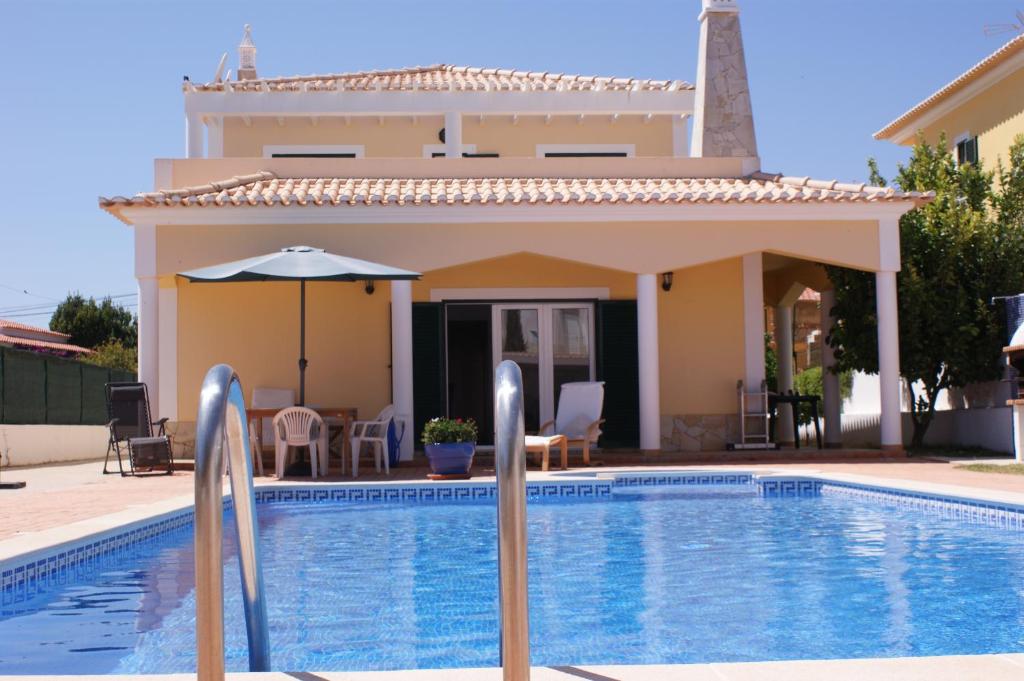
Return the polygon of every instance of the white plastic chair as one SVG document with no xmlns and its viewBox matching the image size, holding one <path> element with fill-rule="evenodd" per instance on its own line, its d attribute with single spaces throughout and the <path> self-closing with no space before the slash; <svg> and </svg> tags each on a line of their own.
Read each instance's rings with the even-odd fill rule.
<svg viewBox="0 0 1024 681">
<path fill-rule="evenodd" d="M 562 384 L 556 417 L 555 421 L 549 421 L 541 425 L 538 435 L 545 435 L 548 429 L 552 430 L 551 434 L 566 435 L 568 442 L 568 447 L 582 447 L 584 465 L 590 465 L 590 448 L 597 443 L 601 432 L 604 390 L 604 381 L 596 382 L 571 382 Z"/>
<path fill-rule="evenodd" d="M 350 438 L 352 457 L 352 478 L 358 477 L 358 469 L 360 452 L 363 443 L 370 443 L 374 452 L 376 472 L 380 473 L 382 457 L 386 474 L 390 475 L 387 435 L 388 427 L 394 417 L 394 405 L 389 405 L 382 409 L 373 421 L 355 421 L 352 425 L 352 434 Z"/>
<path fill-rule="evenodd" d="M 303 407 L 289 407 L 277 413 L 273 419 L 275 438 L 275 471 L 278 478 L 283 478 L 290 449 L 296 447 L 309 447 L 312 478 L 316 479 L 318 472 L 318 442 L 325 426 L 319 414 L 311 409 Z"/>
<path fill-rule="evenodd" d="M 295 405 L 295 391 L 291 389 L 264 387 L 255 387 L 252 392 L 250 408 L 257 409 L 281 409 Z M 266 417 L 261 422 L 259 432 L 262 433 L 263 439 L 268 445 L 272 439 L 270 435 L 273 427 L 272 418 Z M 262 459 L 262 450 L 252 452 L 256 458 Z"/>
</svg>

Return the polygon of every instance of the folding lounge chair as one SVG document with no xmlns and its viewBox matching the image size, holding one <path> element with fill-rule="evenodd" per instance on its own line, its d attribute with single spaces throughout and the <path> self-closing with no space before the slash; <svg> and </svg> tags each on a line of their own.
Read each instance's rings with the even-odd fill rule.
<svg viewBox="0 0 1024 681">
<path fill-rule="evenodd" d="M 173 470 L 173 457 L 170 440 L 165 431 L 166 417 L 154 422 L 151 418 L 147 387 L 143 382 L 115 382 L 106 384 L 106 396 L 109 420 L 108 427 L 110 434 L 103 472 L 108 474 L 107 466 L 111 452 L 116 454 L 121 475 L 136 475 L 141 468 L 152 472 L 159 466 L 166 468 L 161 473 L 171 474 Z M 126 450 L 130 468 L 126 473 L 122 461 L 122 447 Z M 157 430 L 155 436 L 153 430 L 155 425 Z"/>
<path fill-rule="evenodd" d="M 545 422 L 540 428 L 537 440 L 545 436 L 565 435 L 569 448 L 582 447 L 584 465 L 590 465 L 590 447 L 596 445 L 601 432 L 604 390 L 604 381 L 597 382 L 571 382 L 562 384 L 555 421 Z"/>
</svg>

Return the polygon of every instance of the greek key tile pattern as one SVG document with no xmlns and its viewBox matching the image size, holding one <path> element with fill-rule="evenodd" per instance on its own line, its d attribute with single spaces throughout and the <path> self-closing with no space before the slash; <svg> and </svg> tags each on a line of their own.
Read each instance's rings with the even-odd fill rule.
<svg viewBox="0 0 1024 681">
<path fill-rule="evenodd" d="M 822 485 L 821 481 L 800 479 L 758 479 L 757 484 L 762 496 L 769 497 L 791 497 L 814 496 L 819 495 Z"/>
<path fill-rule="evenodd" d="M 256 491 L 256 503 L 326 503 L 331 502 L 396 503 L 426 503 L 494 500 L 497 489 L 493 484 L 483 485 L 451 485 L 445 486 L 425 485 L 358 487 L 352 486 L 321 488 L 300 487 L 296 488 L 263 488 Z M 592 498 L 610 496 L 612 481 L 586 482 L 567 481 L 554 483 L 527 483 L 526 488 L 527 498 Z"/>
<path fill-rule="evenodd" d="M 702 486 L 719 485 L 748 485 L 753 483 L 753 476 L 749 473 L 710 473 L 706 472 L 688 473 L 684 472 L 648 475 L 619 475 L 614 478 L 615 487 L 683 485 L 698 485 Z"/>
<path fill-rule="evenodd" d="M 82 564 L 98 557 L 117 553 L 129 547 L 158 535 L 191 525 L 193 521 L 193 512 L 189 509 L 169 517 L 132 527 L 80 545 L 54 547 L 52 553 L 34 556 L 29 562 L 16 563 L 17 559 L 5 562 L 0 569 L 0 602 L 6 604 L 23 600 L 32 596 L 39 590 L 54 582 L 62 583 L 68 579 L 69 573 Z"/>
<path fill-rule="evenodd" d="M 917 509 L 946 518 L 977 524 L 982 524 L 1004 528 L 1024 530 L 1024 507 L 1015 505 L 978 500 L 942 497 L 937 495 L 835 482 L 825 482 L 821 486 L 820 493 L 824 495 L 846 496 L 869 500 L 882 505 Z"/>
</svg>

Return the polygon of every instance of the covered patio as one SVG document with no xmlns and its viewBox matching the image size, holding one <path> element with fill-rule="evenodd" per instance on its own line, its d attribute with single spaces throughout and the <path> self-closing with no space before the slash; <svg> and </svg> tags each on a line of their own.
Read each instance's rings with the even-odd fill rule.
<svg viewBox="0 0 1024 681">
<path fill-rule="evenodd" d="M 451 310 L 464 305 L 576 306 L 591 315 L 588 342 L 591 380 L 606 380 L 606 415 L 620 420 L 605 433 L 618 446 L 648 452 L 677 450 L 680 425 L 699 435 L 700 450 L 719 451 L 733 436 L 737 380 L 758 387 L 764 379 L 765 305 L 783 317 L 804 285 L 822 291 L 822 315 L 831 310 L 823 263 L 875 272 L 878 294 L 882 449 L 901 449 L 896 273 L 900 267 L 898 217 L 927 197 L 887 189 L 745 172 L 743 159 L 518 159 L 492 163 L 490 159 L 359 159 L 359 180 L 352 161 L 341 159 L 226 159 L 218 162 L 233 179 L 201 183 L 210 161 L 184 160 L 160 162 L 174 189 L 100 201 L 102 206 L 135 228 L 140 300 L 140 370 L 158 402 L 157 409 L 186 431 L 195 411 L 199 382 L 209 365 L 223 361 L 235 366 L 247 388 L 293 384 L 295 311 L 289 294 L 241 283 L 230 287 L 196 286 L 174 276 L 178 272 L 265 253 L 297 242 L 424 274 L 420 282 L 397 281 L 375 287 L 310 285 L 308 323 L 311 403 L 349 404 L 370 415 L 391 402 L 413 435 L 424 419 L 450 412 Z M 838 446 L 838 389 L 825 380 L 826 442 Z M 476 372 L 487 377 L 499 358 L 492 353 Z M 402 459 L 412 458 L 414 436 L 402 441 Z M 557 396 L 539 396 L 540 409 L 550 411 Z"/>
</svg>

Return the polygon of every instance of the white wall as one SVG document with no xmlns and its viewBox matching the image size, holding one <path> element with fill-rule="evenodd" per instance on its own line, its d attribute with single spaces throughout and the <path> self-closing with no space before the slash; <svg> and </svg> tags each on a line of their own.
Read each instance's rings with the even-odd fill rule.
<svg viewBox="0 0 1024 681">
<path fill-rule="evenodd" d="M 981 447 L 996 452 L 1011 453 L 1013 449 L 1012 415 L 1010 407 L 995 407 L 986 409 L 965 409 L 937 411 L 925 437 L 925 444 L 935 446 Z M 844 447 L 877 447 L 880 437 L 878 412 L 873 414 L 865 413 L 842 414 L 842 434 Z M 903 413 L 903 437 L 905 445 L 909 445 L 913 434 L 913 426 L 909 413 Z"/>
<path fill-rule="evenodd" d="M 72 461 L 101 459 L 105 456 L 109 432 L 106 426 L 52 425 L 0 425 L 0 454 L 4 468 L 11 466 L 23 466 Z"/>
</svg>

